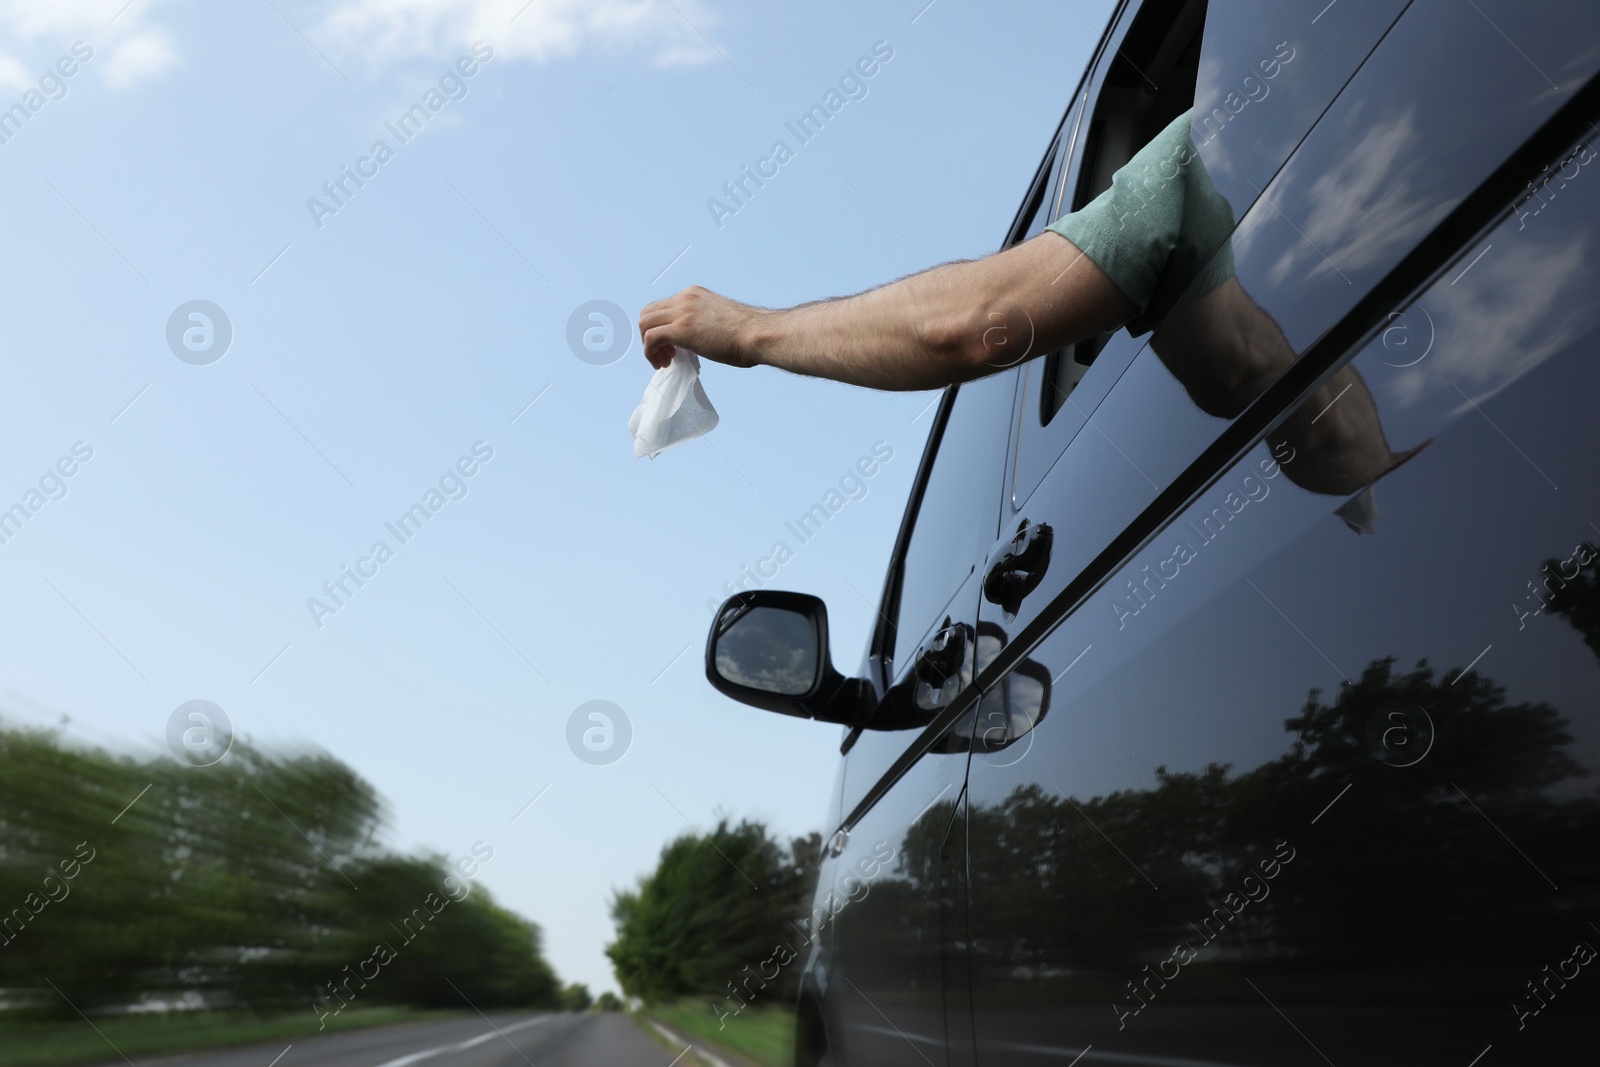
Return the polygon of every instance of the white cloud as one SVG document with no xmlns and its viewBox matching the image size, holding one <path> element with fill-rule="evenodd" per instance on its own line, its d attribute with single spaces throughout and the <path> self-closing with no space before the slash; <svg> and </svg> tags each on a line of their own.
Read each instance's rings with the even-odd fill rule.
<svg viewBox="0 0 1600 1067">
<path fill-rule="evenodd" d="M 0 0 L 0 26 L 7 36 L 30 42 L 43 38 L 58 39 L 67 37 L 66 43 L 89 32 L 96 32 L 129 20 L 136 21 L 143 13 L 139 9 L 157 6 L 161 0 L 139 0 L 134 9 L 124 13 L 112 22 L 123 0 Z"/>
<path fill-rule="evenodd" d="M 702 33 L 713 27 L 716 17 L 697 0 L 463 0 L 273 0 L 281 13 L 319 49 L 374 76 L 403 61 L 452 59 L 478 40 L 489 42 L 498 57 L 543 62 L 589 50 L 638 54 L 657 66 L 699 65 L 719 58 Z M 88 66 L 113 89 L 127 90 L 163 75 L 182 61 L 167 0 L 41 0 L 0 0 L 0 86 L 20 89 L 32 84 L 43 70 L 31 69 L 40 48 L 64 48 L 81 38 L 107 59 Z"/>
<path fill-rule="evenodd" d="M 13 89 L 22 90 L 32 87 L 35 76 L 27 70 L 21 62 L 11 56 L 0 54 L 0 86 Z"/>
<path fill-rule="evenodd" d="M 106 82 L 111 88 L 121 90 L 130 88 L 142 80 L 158 76 L 178 62 L 178 57 L 169 35 L 164 29 L 154 29 L 141 32 L 118 43 L 113 47 L 101 71 Z"/>
<path fill-rule="evenodd" d="M 42 49 L 56 49 L 65 54 L 74 41 L 83 40 L 94 50 L 95 59 L 83 69 L 95 72 L 114 89 L 128 89 L 145 80 L 159 76 L 177 61 L 177 52 L 166 30 L 146 27 L 145 22 L 158 12 L 167 0 L 137 0 L 124 10 L 124 0 L 0 0 L 0 84 L 13 85 L 20 70 L 30 86 L 56 57 L 53 51 L 33 71 L 34 60 L 22 61 L 16 54 L 25 51 L 36 58 Z M 98 62 L 103 55 L 111 57 L 107 63 Z"/>
<path fill-rule="evenodd" d="M 497 56 L 542 61 L 568 56 L 586 49 L 642 52 L 656 65 L 702 64 L 718 57 L 701 33 L 715 20 L 697 0 L 506 0 L 334 0 L 327 15 L 307 34 L 321 47 L 328 47 L 344 57 L 357 57 L 373 71 L 412 58 L 447 59 L 456 55 L 480 38 L 494 47 Z"/>
</svg>

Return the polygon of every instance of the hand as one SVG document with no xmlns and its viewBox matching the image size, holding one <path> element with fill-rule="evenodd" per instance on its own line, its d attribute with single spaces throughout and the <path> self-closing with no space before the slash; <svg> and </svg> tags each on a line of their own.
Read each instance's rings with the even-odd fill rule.
<svg viewBox="0 0 1600 1067">
<path fill-rule="evenodd" d="M 639 326 L 646 358 L 655 369 L 665 368 L 675 356 L 677 347 L 681 346 L 715 362 L 738 367 L 753 367 L 755 362 L 747 329 L 761 312 L 756 308 L 736 302 L 699 286 L 690 286 L 671 297 L 649 304 L 640 313 Z"/>
</svg>

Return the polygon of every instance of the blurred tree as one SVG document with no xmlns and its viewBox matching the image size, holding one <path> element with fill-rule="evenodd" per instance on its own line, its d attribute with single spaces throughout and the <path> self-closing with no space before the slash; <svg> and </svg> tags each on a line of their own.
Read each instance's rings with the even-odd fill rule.
<svg viewBox="0 0 1600 1067">
<path fill-rule="evenodd" d="M 570 1012 L 585 1012 L 593 1005 L 593 999 L 586 985 L 579 983 L 573 983 L 562 988 L 559 997 L 559 1004 L 562 1010 Z"/>
<path fill-rule="evenodd" d="M 681 835 L 663 849 L 655 871 L 641 879 L 636 889 L 617 893 L 611 906 L 618 937 L 606 950 L 624 993 L 652 1003 L 702 993 L 725 994 L 728 985 L 742 979 L 745 966 L 753 969 L 772 956 L 775 946 L 796 936 L 790 922 L 805 912 L 815 880 L 821 849 L 820 834 L 793 840 L 787 849 L 771 837 L 763 824 L 745 821 L 731 827 L 724 818 L 708 836 Z M 772 992 L 777 995 L 794 976 L 785 972 Z"/>
<path fill-rule="evenodd" d="M 0 730 L 0 981 L 8 1000 L 46 1012 L 72 1012 L 50 982 L 83 1008 L 159 1002 L 211 1007 L 338 1009 L 347 1002 L 431 1005 L 554 1006 L 558 982 L 541 952 L 539 928 L 495 905 L 484 889 L 450 876 L 441 858 L 413 859 L 386 854 L 375 842 L 383 813 L 374 789 L 346 766 L 323 753 L 273 757 L 243 742 L 214 767 L 192 768 L 164 759 L 144 761 L 64 747 L 48 732 Z M 374 960 L 379 944 L 392 959 Z"/>
<path fill-rule="evenodd" d="M 599 1011 L 606 1012 L 613 1012 L 623 1010 L 624 1004 L 618 996 L 607 989 L 601 993 L 596 1001 L 596 1006 Z"/>
</svg>

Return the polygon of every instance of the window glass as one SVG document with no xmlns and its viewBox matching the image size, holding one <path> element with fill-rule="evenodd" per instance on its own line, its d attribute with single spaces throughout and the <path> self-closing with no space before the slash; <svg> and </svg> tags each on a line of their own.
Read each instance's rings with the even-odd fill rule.
<svg viewBox="0 0 1600 1067">
<path fill-rule="evenodd" d="M 1234 275 L 1213 289 L 1195 288 L 1164 320 L 1126 367 L 1102 366 L 1120 340 L 1113 341 L 1064 411 L 1093 425 L 1077 434 L 1062 453 L 1050 447 L 1036 463 L 1026 454 L 1027 430 L 1021 433 L 1016 470 L 1044 468 L 1043 479 L 1024 501 L 1027 519 L 1055 526 L 1051 569 L 1030 599 L 1041 605 L 1063 588 L 1317 341 L 1333 331 L 1421 243 L 1437 246 L 1445 235 L 1430 236 L 1440 223 L 1544 123 L 1600 59 L 1582 44 L 1590 27 L 1600 25 L 1600 9 L 1571 11 L 1565 31 L 1553 27 L 1528 40 L 1553 69 L 1572 71 L 1559 94 L 1532 74 L 1505 71 L 1504 58 L 1517 52 L 1472 8 L 1440 7 L 1413 6 L 1273 179 L 1268 195 L 1254 202 L 1222 253 L 1233 257 Z M 1036 426 L 1036 395 L 1024 394 L 1022 424 Z M 1475 116 L 1473 138 L 1460 138 L 1456 124 L 1467 114 Z M 1009 630 L 1024 626 L 1037 608 L 1027 603 Z M 1309 416 L 1304 434 L 1320 429 Z"/>
<path fill-rule="evenodd" d="M 1103 63 L 1091 119 L 1077 130 L 1076 142 L 1064 156 L 1072 164 L 1059 184 L 1066 191 L 1056 204 L 1052 219 L 1082 206 L 1110 185 L 1112 175 L 1157 133 L 1191 106 L 1199 72 L 1202 32 L 1208 5 L 1202 0 L 1146 4 Z M 1097 336 L 1029 362 L 1024 371 L 1024 394 L 1012 496 L 1019 506 L 1028 497 L 1060 452 L 1084 425 L 1091 410 L 1143 343 L 1122 331 Z"/>
<path fill-rule="evenodd" d="M 951 599 L 996 539 L 1003 482 L 1004 447 L 1009 431 L 1016 377 L 1014 369 L 961 385 L 956 391 L 914 519 L 901 570 L 899 603 L 894 622 L 894 675 L 898 675 L 915 652 L 920 639 L 941 620 Z"/>
<path fill-rule="evenodd" d="M 1192 140 L 1211 178 L 1237 218 L 1245 212 L 1404 9 L 1408 0 L 1347 0 L 1331 5 L 1324 0 L 1233 0 L 1229 3 L 1180 5 L 1170 12 L 1148 5 L 1139 18 L 1161 17 L 1148 28 L 1136 23 L 1115 56 L 1099 94 L 1075 172 L 1075 194 L 1063 207 L 1080 208 L 1110 185 L 1112 175 L 1169 122 L 1193 105 Z M 1121 332 L 1096 337 L 1045 357 L 1027 370 L 1012 492 L 1015 505 L 1022 505 L 1141 346 L 1141 341 Z"/>
<path fill-rule="evenodd" d="M 1207 15 L 1206 38 L 1194 101 L 1193 140 L 1216 187 L 1232 205 L 1236 215 L 1242 215 L 1407 6 L 1410 0 L 1344 0 L 1331 4 L 1326 0 L 1232 0 L 1214 5 Z"/>
</svg>

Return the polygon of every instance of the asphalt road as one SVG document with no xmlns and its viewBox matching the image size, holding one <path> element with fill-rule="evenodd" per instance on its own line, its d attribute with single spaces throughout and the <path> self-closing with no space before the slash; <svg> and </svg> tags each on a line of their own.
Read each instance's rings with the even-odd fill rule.
<svg viewBox="0 0 1600 1067">
<path fill-rule="evenodd" d="M 140 1056 L 131 1061 L 138 1067 L 171 1064 L 187 1067 L 458 1067 L 650 1067 L 668 1067 L 674 1056 L 620 1013 L 543 1015 L 501 1014 L 378 1028 L 310 1039 L 170 1057 Z M 103 1067 L 127 1067 L 129 1060 L 111 1059 Z"/>
</svg>

